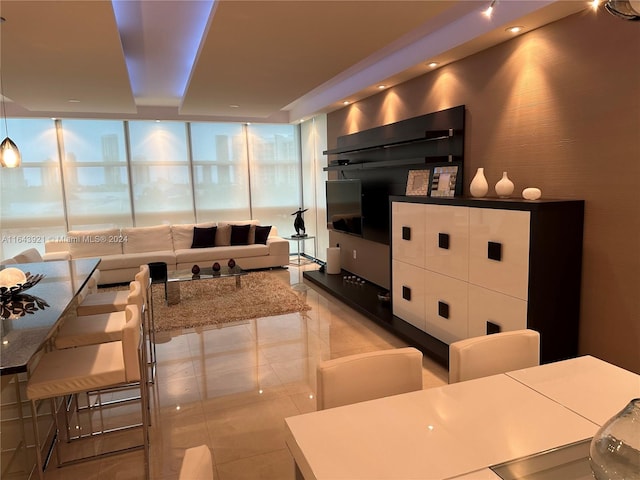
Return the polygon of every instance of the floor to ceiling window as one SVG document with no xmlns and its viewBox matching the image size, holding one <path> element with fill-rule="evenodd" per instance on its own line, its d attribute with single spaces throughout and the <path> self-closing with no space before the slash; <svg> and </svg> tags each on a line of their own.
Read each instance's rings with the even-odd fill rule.
<svg viewBox="0 0 640 480">
<path fill-rule="evenodd" d="M 18 168 L 0 168 L 0 227 L 2 238 L 0 245 L 1 258 L 11 256 L 34 245 L 43 244 L 45 238 L 62 234 L 66 231 L 60 166 L 55 122 L 50 119 L 8 119 L 8 130 L 12 139 L 19 147 L 22 157 L 22 165 Z"/>
<path fill-rule="evenodd" d="M 124 124 L 120 121 L 104 120 L 89 121 L 83 120 L 60 120 L 61 130 L 61 151 L 64 159 L 62 163 L 64 174 L 63 178 L 68 226 L 70 230 L 79 230 L 116 225 L 123 226 L 131 226 L 133 222 L 128 174 Z"/>
<path fill-rule="evenodd" d="M 15 169 L 2 168 L 0 172 L 0 232 L 2 236 L 0 258 L 10 257 L 29 247 L 36 247 L 43 253 L 45 239 L 63 238 L 67 231 L 110 227 L 257 219 L 264 225 L 274 225 L 282 235 L 293 233 L 293 218 L 290 214 L 302 205 L 299 127 L 292 125 L 248 125 L 236 123 L 205 123 L 62 119 L 9 119 L 9 129 L 23 156 L 22 166 Z"/>
<path fill-rule="evenodd" d="M 198 222 L 247 219 L 251 217 L 249 186 L 249 176 L 247 160 L 247 146 L 243 124 L 191 123 L 191 132 L 195 203 Z"/>
<path fill-rule="evenodd" d="M 253 217 L 277 226 L 280 234 L 284 236 L 294 234 L 292 213 L 302 206 L 299 129 L 288 125 L 252 125 L 247 126 L 251 188 L 251 204 Z"/>
<path fill-rule="evenodd" d="M 147 226 L 165 223 L 174 224 L 195 222 L 195 217 L 187 132 L 188 125 L 182 122 L 128 121 L 130 144 L 131 183 L 132 184 L 135 226 Z"/>
</svg>

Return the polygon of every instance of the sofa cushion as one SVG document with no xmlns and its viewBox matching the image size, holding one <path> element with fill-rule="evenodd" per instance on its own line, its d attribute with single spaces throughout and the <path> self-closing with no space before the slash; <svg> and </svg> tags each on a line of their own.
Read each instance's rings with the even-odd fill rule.
<svg viewBox="0 0 640 480">
<path fill-rule="evenodd" d="M 227 224 L 223 225 L 218 224 L 216 234 L 215 242 L 215 246 L 229 246 L 231 238 L 231 225 Z"/>
<path fill-rule="evenodd" d="M 138 253 L 173 250 L 173 243 L 171 233 L 171 229 L 169 225 L 160 225 L 148 227 L 134 227 L 122 229 L 123 243 L 123 253 Z"/>
<path fill-rule="evenodd" d="M 250 228 L 248 236 L 248 244 L 252 244 L 255 243 L 255 227 L 260 224 L 260 220 L 245 220 L 243 221 L 222 221 L 218 222 L 218 227 L 225 226 L 242 225 L 240 226 L 246 225 L 250 225 Z M 230 243 L 225 244 L 229 245 Z"/>
<path fill-rule="evenodd" d="M 177 224 L 171 226 L 171 231 L 174 250 L 190 248 L 193 241 L 193 237 L 194 227 L 204 228 L 209 227 L 216 226 L 216 222 L 203 222 L 205 223 L 191 224 Z"/>
<path fill-rule="evenodd" d="M 231 231 L 230 244 L 231 246 L 242 245 L 249 245 L 249 233 L 252 225 L 231 225 Z"/>
<path fill-rule="evenodd" d="M 69 244 L 69 252 L 73 258 L 94 257 L 101 257 L 105 255 L 112 255 L 121 254 L 123 250 L 124 237 L 122 237 L 120 229 L 116 228 L 109 229 L 82 231 L 69 231 L 67 236 Z"/>
<path fill-rule="evenodd" d="M 193 240 L 190 248 L 206 248 L 215 246 L 215 239 L 217 227 L 216 226 L 208 227 L 199 227 L 195 226 L 197 227 L 193 227 Z"/>
<path fill-rule="evenodd" d="M 255 226 L 255 239 L 254 243 L 259 244 L 266 244 L 271 230 L 271 226 Z"/>
<path fill-rule="evenodd" d="M 102 271 L 114 270 L 119 269 L 137 268 L 141 265 L 156 262 L 166 262 L 171 269 L 171 265 L 175 265 L 175 254 L 173 250 L 167 251 L 158 251 L 138 253 L 113 255 L 101 257 L 101 261 L 99 266 Z"/>
<path fill-rule="evenodd" d="M 173 245 L 174 250 L 186 248 L 190 248 L 193 241 L 193 232 L 194 224 L 179 224 L 171 226 L 171 230 Z"/>
<path fill-rule="evenodd" d="M 198 264 L 202 267 L 210 267 L 214 261 L 226 260 L 232 258 L 236 260 L 242 268 L 241 258 L 264 256 L 269 255 L 269 247 L 261 244 L 238 246 L 227 246 L 196 249 L 182 249 L 175 252 L 177 265 L 186 263 L 193 264 Z"/>
</svg>

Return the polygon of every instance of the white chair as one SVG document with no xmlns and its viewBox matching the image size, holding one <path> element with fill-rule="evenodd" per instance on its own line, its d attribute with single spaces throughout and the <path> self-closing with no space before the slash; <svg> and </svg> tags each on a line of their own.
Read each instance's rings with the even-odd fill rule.
<svg viewBox="0 0 640 480">
<path fill-rule="evenodd" d="M 83 316 L 114 312 L 117 311 L 123 311 L 128 303 L 128 298 L 129 292 L 125 290 L 118 290 L 116 291 L 109 291 L 105 292 L 89 293 L 84 296 L 77 307 L 77 314 Z"/>
<path fill-rule="evenodd" d="M 211 453 L 207 445 L 201 445 L 196 447 L 188 448 L 185 452 L 178 479 L 181 480 L 213 480 L 213 470 Z"/>
<path fill-rule="evenodd" d="M 317 368 L 317 409 L 320 410 L 423 389 L 422 364 L 422 352 L 412 347 L 402 348 L 357 354 L 321 362 Z"/>
<path fill-rule="evenodd" d="M 59 467 L 70 462 L 62 462 L 60 444 L 63 433 L 58 424 L 57 405 L 55 399 L 59 397 L 74 397 L 79 394 L 117 388 L 129 388 L 135 385 L 140 389 L 140 422 L 132 427 L 142 429 L 142 440 L 140 444 L 129 448 L 101 453 L 99 456 L 111 455 L 135 449 L 144 449 L 144 458 L 145 478 L 149 478 L 148 405 L 148 390 L 146 386 L 146 362 L 142 340 L 142 327 L 139 313 L 136 307 L 127 307 L 134 313 L 134 317 L 127 323 L 122 333 L 122 340 L 68 349 L 56 350 L 44 353 L 27 382 L 26 394 L 31 403 L 32 418 L 38 418 L 36 401 L 50 399 L 56 430 L 56 450 Z M 36 420 L 33 424 L 36 443 L 36 453 L 39 478 L 43 479 L 43 462 L 38 423 Z M 72 460 L 72 463 L 97 458 L 95 456 Z M 96 433 L 92 431 L 88 438 L 92 438 Z"/>
<path fill-rule="evenodd" d="M 122 331 L 131 315 L 126 310 L 92 315 L 70 317 L 66 317 L 55 338 L 55 348 L 60 349 L 122 340 Z M 135 281 L 130 284 L 129 294 L 127 298 L 128 306 L 136 306 L 142 316 L 144 298 L 142 289 L 139 282 Z"/>
<path fill-rule="evenodd" d="M 470 338 L 452 343 L 449 347 L 449 383 L 453 383 L 539 365 L 540 359 L 540 334 L 534 330 L 524 329 L 525 330 L 510 331 Z"/>
<path fill-rule="evenodd" d="M 152 384 L 155 378 L 156 357 L 155 324 L 153 313 L 153 308 L 151 294 L 151 278 L 150 269 L 148 264 L 142 264 L 139 271 L 135 276 L 135 280 L 140 282 L 143 299 L 143 306 L 142 311 L 144 320 L 143 321 L 146 336 L 145 340 L 149 348 L 149 353 L 148 358 L 151 371 L 150 380 Z"/>
</svg>

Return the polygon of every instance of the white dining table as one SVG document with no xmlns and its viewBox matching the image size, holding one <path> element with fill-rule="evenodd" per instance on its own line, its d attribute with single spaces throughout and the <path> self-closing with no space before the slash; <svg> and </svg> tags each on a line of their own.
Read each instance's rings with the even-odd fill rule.
<svg viewBox="0 0 640 480">
<path fill-rule="evenodd" d="M 640 397 L 640 376 L 590 356 L 586 356 L 517 371 L 286 418 L 286 443 L 295 461 L 298 477 L 307 480 L 357 480 L 466 479 L 491 480 L 499 478 L 489 467 L 591 438 L 606 420 L 617 413 L 633 398 Z"/>
</svg>

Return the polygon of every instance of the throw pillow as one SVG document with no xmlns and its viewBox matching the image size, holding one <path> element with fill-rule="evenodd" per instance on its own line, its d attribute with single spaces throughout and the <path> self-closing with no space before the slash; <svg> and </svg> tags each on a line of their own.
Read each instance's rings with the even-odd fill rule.
<svg viewBox="0 0 640 480">
<path fill-rule="evenodd" d="M 216 238 L 215 246 L 230 246 L 231 229 L 231 225 L 226 224 L 217 226 Z"/>
<path fill-rule="evenodd" d="M 193 239 L 192 243 L 191 248 L 200 248 L 215 247 L 215 239 L 217 227 L 193 227 Z"/>
<path fill-rule="evenodd" d="M 250 225 L 231 225 L 231 238 L 230 243 L 233 247 L 233 245 L 248 245 L 248 237 L 250 229 Z"/>
<path fill-rule="evenodd" d="M 255 243 L 266 244 L 270 231 L 272 227 L 270 226 L 256 226 L 255 229 Z"/>
</svg>

